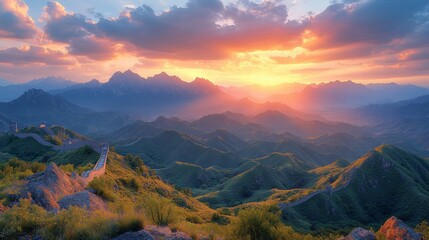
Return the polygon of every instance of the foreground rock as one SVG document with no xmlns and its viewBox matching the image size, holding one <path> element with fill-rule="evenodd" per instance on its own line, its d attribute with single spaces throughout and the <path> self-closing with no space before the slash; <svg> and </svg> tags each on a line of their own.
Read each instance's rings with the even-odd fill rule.
<svg viewBox="0 0 429 240">
<path fill-rule="evenodd" d="M 142 231 L 134 232 L 128 232 L 117 237 L 112 240 L 154 240 L 154 238 L 145 230 L 140 230 Z"/>
<path fill-rule="evenodd" d="M 347 236 L 339 239 L 340 240 L 375 240 L 376 238 L 374 234 L 372 232 L 360 227 L 353 229 Z"/>
<path fill-rule="evenodd" d="M 60 209 L 58 202 L 61 199 L 66 196 L 82 191 L 84 187 L 79 181 L 70 177 L 54 163 L 51 163 L 44 172 L 37 173 L 27 178 L 28 182 L 24 187 L 19 197 L 26 198 L 30 198 L 34 202 L 39 205 L 48 210 L 56 210 Z"/>
<path fill-rule="evenodd" d="M 94 194 L 86 190 L 64 197 L 58 203 L 61 209 L 68 208 L 71 206 L 75 206 L 86 209 L 90 211 L 103 210 L 107 210 L 107 206 L 101 198 Z"/>
<path fill-rule="evenodd" d="M 380 229 L 379 232 L 384 235 L 386 240 L 423 240 L 422 234 L 416 232 L 411 228 L 407 226 L 404 222 L 395 217 L 390 217 L 392 218 L 388 219 Z"/>
<path fill-rule="evenodd" d="M 185 233 L 177 231 L 178 232 L 174 232 L 168 227 L 163 227 L 151 225 L 147 225 L 145 229 L 137 232 L 129 232 L 121 235 L 113 239 L 116 240 L 156 240 L 160 239 L 165 240 L 192 240 L 192 238 L 185 234 Z"/>
</svg>

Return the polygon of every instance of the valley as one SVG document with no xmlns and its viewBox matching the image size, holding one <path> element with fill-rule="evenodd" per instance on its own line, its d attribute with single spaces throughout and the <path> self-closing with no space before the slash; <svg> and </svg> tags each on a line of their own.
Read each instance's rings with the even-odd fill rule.
<svg viewBox="0 0 429 240">
<path fill-rule="evenodd" d="M 175 213 L 175 220 L 168 224 L 185 234 L 214 235 L 224 238 L 232 233 L 219 231 L 225 226 L 232 230 L 242 211 L 271 207 L 282 225 L 290 227 L 299 239 L 309 233 L 316 239 L 336 239 L 357 227 L 377 229 L 393 215 L 411 226 L 419 226 L 429 217 L 429 184 L 428 139 L 424 133 L 429 130 L 425 120 L 425 108 L 428 98 L 420 96 L 406 101 L 346 109 L 367 124 L 358 124 L 354 121 L 331 121 L 322 116 L 295 110 L 284 104 L 258 103 L 248 100 L 237 100 L 206 80 L 197 80 L 189 84 L 163 73 L 145 80 L 130 71 L 115 74 L 107 84 L 77 84 L 48 92 L 38 89 L 30 89 L 12 101 L 0 103 L 1 125 L 5 133 L 0 136 L 0 170 L 5 171 L 11 167 L 16 172 L 1 175 L 0 194 L 4 214 L 18 206 L 26 208 L 27 200 L 47 211 L 58 211 L 64 214 L 72 214 L 73 206 L 93 212 L 102 212 L 111 214 L 100 219 L 116 222 L 130 215 L 130 221 L 156 223 L 155 219 L 138 217 L 152 211 L 147 204 L 153 201 L 162 203 Z M 146 107 L 137 103 L 156 97 L 164 98 L 167 93 L 176 104 L 158 102 L 174 109 L 156 108 L 165 114 L 159 116 L 154 111 L 142 117 Z M 129 108 L 112 109 L 88 104 L 102 103 L 107 99 L 118 106 L 131 101 Z M 201 100 L 209 111 L 193 111 L 194 115 L 174 114 L 201 106 Z M 112 238 L 133 229 L 130 225 L 121 230 L 109 230 Z M 236 104 L 240 104 L 253 110 L 237 110 Z M 160 231 L 148 226 L 145 233 Z M 213 101 L 218 103 L 221 108 L 214 107 Z M 95 234 L 107 235 L 104 230 Z M 201 98 L 212 98 L 210 103 Z M 327 88 L 339 83 L 330 83 Z M 147 107 L 154 107 L 149 101 Z"/>
</svg>

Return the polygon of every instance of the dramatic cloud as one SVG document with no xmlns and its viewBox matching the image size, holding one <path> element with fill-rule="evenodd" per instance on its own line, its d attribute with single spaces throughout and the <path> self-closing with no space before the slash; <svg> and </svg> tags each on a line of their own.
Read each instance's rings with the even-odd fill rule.
<svg viewBox="0 0 429 240">
<path fill-rule="evenodd" d="M 8 38 L 7 48 L 0 51 L 0 61 L 4 64 L 25 66 L 29 71 L 40 65 L 51 71 L 50 65 L 73 68 L 91 66 L 91 71 L 112 72 L 128 68 L 143 69 L 140 73 L 162 71 L 192 77 L 198 75 L 221 81 L 300 81 L 305 78 L 310 81 L 338 79 L 343 80 L 362 80 L 365 75 L 367 79 L 392 79 L 396 76 L 421 81 L 427 75 L 429 40 L 429 0 L 346 0 L 332 1 L 331 6 L 293 21 L 293 6 L 282 0 L 253 1 L 249 0 L 224 1 L 218 0 L 188 0 L 187 4 L 159 9 L 159 5 L 130 6 L 98 14 L 99 9 L 96 5 L 92 9 L 73 12 L 73 4 L 69 4 L 67 10 L 60 2 L 48 2 L 44 8 L 41 16 L 32 16 L 39 19 L 39 30 L 27 13 L 29 7 L 21 0 L 2 0 L 0 4 L 0 38 Z M 23 43 L 15 38 L 26 39 L 25 44 L 34 46 L 13 48 Z M 40 38 L 33 38 L 38 30 L 42 33 Z M 78 72 L 82 74 L 90 72 L 86 69 Z M 389 70 L 383 76 L 383 67 Z"/>
<path fill-rule="evenodd" d="M 99 38 L 110 39 L 124 44 L 127 48 L 143 56 L 153 58 L 182 59 L 222 59 L 237 51 L 248 51 L 278 48 L 288 48 L 300 43 L 300 36 L 303 26 L 295 22 L 287 22 L 287 7 L 276 1 L 264 1 L 259 4 L 248 1 L 243 1 L 239 4 L 226 6 L 219 0 L 190 0 L 184 8 L 174 7 L 167 11 L 157 15 L 152 8 L 146 5 L 133 9 L 125 9 L 118 18 L 102 18 L 99 22 L 95 23 L 78 14 L 64 14 L 63 8 L 58 7 L 58 3 L 52 4 L 45 9 L 46 21 L 45 32 L 52 40 L 71 43 L 75 38 Z M 57 9 L 62 9 L 59 15 Z"/>
<path fill-rule="evenodd" d="M 0 50 L 0 62 L 9 64 L 14 65 L 71 65 L 75 63 L 72 59 L 62 52 L 48 49 L 42 47 L 32 46 L 28 46 L 21 48 L 11 48 L 3 50 Z"/>
<path fill-rule="evenodd" d="M 96 27 L 95 23 L 85 17 L 84 15 L 72 13 L 67 13 L 64 6 L 57 2 L 48 2 L 41 19 L 46 22 L 45 28 L 45 32 L 48 37 L 55 42 L 66 43 L 68 46 L 69 53 L 75 55 L 84 56 L 96 60 L 107 60 L 115 57 L 120 49 L 120 45 L 116 43 L 112 42 L 105 38 L 95 36 L 96 31 Z"/>
<path fill-rule="evenodd" d="M 335 47 L 339 45 L 352 44 L 361 42 L 379 44 L 389 43 L 396 39 L 402 38 L 412 33 L 428 20 L 428 16 L 420 14 L 425 12 L 429 3 L 427 0 L 417 0 L 409 1 L 405 4 L 403 0 L 371 0 L 367 1 L 359 1 L 349 4 L 335 4 L 330 6 L 323 12 L 311 19 L 309 29 L 318 39 L 312 44 L 308 44 L 308 47 L 314 49 Z"/>
<path fill-rule="evenodd" d="M 22 39 L 26 39 L 31 38 L 37 33 L 37 28 L 35 27 L 33 19 L 27 14 L 28 10 L 28 6 L 21 0 L 0 0 L 0 38 Z"/>
</svg>

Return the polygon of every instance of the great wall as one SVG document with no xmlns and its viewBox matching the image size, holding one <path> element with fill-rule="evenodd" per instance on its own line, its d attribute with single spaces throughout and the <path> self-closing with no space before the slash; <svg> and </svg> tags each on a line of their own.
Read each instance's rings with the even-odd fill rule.
<svg viewBox="0 0 429 240">
<path fill-rule="evenodd" d="M 96 177 L 103 175 L 105 171 L 107 159 L 109 152 L 109 147 L 108 143 L 98 143 L 94 141 L 88 140 L 70 141 L 72 142 L 64 141 L 64 145 L 55 145 L 49 142 L 44 139 L 39 135 L 34 133 L 20 133 L 16 131 L 11 134 L 19 138 L 32 138 L 40 144 L 51 148 L 56 151 L 68 151 L 78 149 L 85 146 L 89 146 L 90 147 L 100 154 L 100 156 L 97 161 L 93 169 L 83 172 L 81 176 L 84 183 L 86 185 L 90 182 Z M 55 134 L 51 129 L 43 127 L 43 130 L 49 135 L 54 136 Z"/>
</svg>

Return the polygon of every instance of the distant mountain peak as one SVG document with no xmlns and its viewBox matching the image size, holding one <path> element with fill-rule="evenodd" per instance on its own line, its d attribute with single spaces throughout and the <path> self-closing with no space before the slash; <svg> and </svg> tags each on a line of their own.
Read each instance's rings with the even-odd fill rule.
<svg viewBox="0 0 429 240">
<path fill-rule="evenodd" d="M 164 71 L 151 77 L 148 77 L 147 80 L 149 81 L 153 81 L 157 83 L 162 83 L 167 85 L 170 84 L 182 84 L 184 83 L 182 79 L 181 79 L 177 76 L 173 75 L 169 75 L 165 72 Z"/>
<path fill-rule="evenodd" d="M 41 89 L 38 89 L 32 88 L 23 93 L 20 97 L 12 101 L 15 102 L 27 102 L 31 101 L 31 102 L 35 103 L 42 100 L 42 99 L 46 99 L 53 98 L 53 96 L 47 93 Z"/>
<path fill-rule="evenodd" d="M 213 83 L 207 79 L 198 77 L 196 79 L 190 83 L 190 84 L 199 88 L 203 90 L 211 90 L 215 91 L 218 90 L 218 86 Z"/>
<path fill-rule="evenodd" d="M 131 84 L 139 83 L 143 80 L 145 79 L 136 73 L 135 73 L 130 70 L 126 70 L 128 71 L 122 72 L 118 71 L 114 73 L 110 79 L 109 80 L 107 84 L 116 84 L 120 85 Z"/>
</svg>

